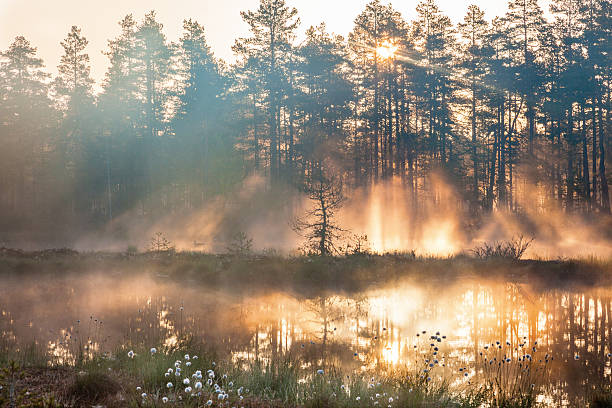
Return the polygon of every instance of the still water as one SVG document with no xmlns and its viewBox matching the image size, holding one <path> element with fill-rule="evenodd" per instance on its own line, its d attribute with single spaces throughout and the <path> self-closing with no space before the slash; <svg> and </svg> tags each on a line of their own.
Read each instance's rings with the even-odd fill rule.
<svg viewBox="0 0 612 408">
<path fill-rule="evenodd" d="M 439 348 L 439 357 L 443 364 L 436 374 L 456 387 L 467 387 L 479 382 L 483 367 L 493 359 L 524 360 L 526 355 L 547 367 L 541 378 L 539 401 L 549 406 L 575 405 L 590 391 L 611 385 L 610 354 L 612 342 L 611 310 L 612 289 L 591 287 L 578 289 L 560 288 L 541 290 L 524 282 L 462 278 L 452 282 L 435 281 L 421 282 L 407 280 L 384 287 L 357 293 L 335 293 L 331 291 L 316 294 L 282 293 L 274 290 L 222 289 L 204 283 L 188 282 L 175 283 L 160 275 L 123 275 L 91 274 L 77 277 L 4 279 L 0 289 L 0 349 L 14 351 L 35 347 L 47 354 L 50 364 L 72 363 L 77 354 L 112 353 L 120 347 L 175 346 L 179 338 L 187 336 L 210 347 L 222 358 L 244 361 L 264 361 L 288 355 L 302 360 L 305 367 L 339 367 L 349 373 L 380 373 L 417 364 L 420 352 L 432 344 Z"/>
</svg>

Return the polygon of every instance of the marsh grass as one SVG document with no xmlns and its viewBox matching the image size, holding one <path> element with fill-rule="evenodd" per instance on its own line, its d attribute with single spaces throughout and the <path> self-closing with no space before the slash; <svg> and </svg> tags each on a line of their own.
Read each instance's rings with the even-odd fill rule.
<svg viewBox="0 0 612 408">
<path fill-rule="evenodd" d="M 8 367 L 12 361 L 22 367 L 42 367 L 47 366 L 50 362 L 50 358 L 45 349 L 34 342 L 31 342 L 22 347 L 18 347 L 14 344 L 8 342 L 3 344 L 0 343 L 0 367 Z"/>
<path fill-rule="evenodd" d="M 384 374 L 346 372 L 329 365 L 324 370 L 304 365 L 302 361 L 289 355 L 280 355 L 269 360 L 217 360 L 217 356 L 200 344 L 181 343 L 180 347 L 160 349 L 153 353 L 144 348 L 134 349 L 133 358 L 127 354 L 131 349 L 122 347 L 110 355 L 99 355 L 74 368 L 74 380 L 68 388 L 57 394 L 60 401 L 67 406 L 93 405 L 154 407 L 165 406 L 202 407 L 210 398 L 212 406 L 277 407 L 323 407 L 338 408 L 387 406 L 396 407 L 444 407 L 467 408 L 485 407 L 504 408 L 534 408 L 538 386 L 546 381 L 546 362 L 540 360 L 539 354 L 524 363 L 518 361 L 502 366 L 488 363 L 504 351 L 488 350 L 473 368 L 480 381 L 470 385 L 451 387 L 443 373 L 451 368 L 439 365 L 432 368 L 427 360 L 432 352 L 428 345 L 415 352 L 417 364 L 408 367 L 385 371 Z M 215 370 L 214 382 L 228 395 L 222 404 L 212 386 L 204 387 L 201 395 L 191 396 L 184 391 L 183 379 L 192 377 L 198 371 Z M 607 407 L 611 394 L 599 393 L 593 398 L 592 407 Z M 167 376 L 168 369 L 174 367 L 178 360 L 183 371 L 178 378 L 173 373 Z M 185 354 L 191 355 L 192 366 L 186 366 Z M 174 384 L 170 390 L 166 385 L 170 381 Z M 192 379 L 189 385 L 193 387 L 196 380 Z M 168 397 L 167 404 L 161 400 Z"/>
<path fill-rule="evenodd" d="M 506 257 L 470 257 L 466 253 L 444 258 L 428 257 L 414 257 L 410 254 L 359 254 L 337 257 L 304 256 L 298 257 L 288 257 L 271 254 L 227 255 L 216 255 L 197 252 L 172 252 L 128 254 L 124 253 L 67 253 L 61 252 L 42 255 L 36 252 L 21 252 L 16 253 L 10 252 L 0 252 L 0 276 L 59 276 L 82 275 L 84 271 L 97 271 L 120 276 L 141 274 L 146 271 L 156 278 L 202 282 L 221 287 L 230 287 L 235 291 L 247 290 L 251 291 L 266 290 L 272 285 L 279 289 L 312 292 L 334 287 L 349 293 L 363 290 L 375 283 L 382 285 L 403 278 L 452 279 L 468 275 L 478 277 L 511 276 L 521 279 L 550 284 L 562 279 L 565 284 L 573 283 L 595 285 L 612 283 L 612 262 L 608 259 L 589 258 L 566 260 L 519 260 Z"/>
<path fill-rule="evenodd" d="M 74 401 L 78 404 L 90 404 L 103 402 L 111 398 L 122 389 L 118 381 L 110 375 L 101 370 L 86 371 L 78 372 L 73 382 L 66 391 L 66 398 Z"/>
</svg>

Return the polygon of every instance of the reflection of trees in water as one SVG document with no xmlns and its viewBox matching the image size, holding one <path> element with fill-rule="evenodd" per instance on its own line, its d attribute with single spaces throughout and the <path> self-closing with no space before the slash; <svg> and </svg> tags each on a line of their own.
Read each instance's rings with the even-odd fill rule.
<svg viewBox="0 0 612 408">
<path fill-rule="evenodd" d="M 118 345 L 151 347 L 188 337 L 214 350 L 221 358 L 238 355 L 251 361 L 288 355 L 300 361 L 304 367 L 334 365 L 357 370 L 361 365 L 381 370 L 412 362 L 420 357 L 413 345 L 429 346 L 428 335 L 414 336 L 423 328 L 444 331 L 449 340 L 441 345 L 441 352 L 447 356 L 445 371 L 448 375 L 457 367 L 473 364 L 486 344 L 510 342 L 513 346 L 510 352 L 515 359 L 524 352 L 514 347 L 523 341 L 553 355 L 550 387 L 558 401 L 611 382 L 610 363 L 612 328 L 610 320 L 611 291 L 602 289 L 575 291 L 560 289 L 539 291 L 526 284 L 478 282 L 459 284 L 452 290 L 441 292 L 438 286 L 421 289 L 417 307 L 407 307 L 417 301 L 409 296 L 377 300 L 363 295 L 355 296 L 323 295 L 301 299 L 276 294 L 268 296 L 236 296 L 206 293 L 197 288 L 185 289 L 169 285 L 155 289 L 147 296 L 127 292 L 102 292 L 78 281 L 71 285 L 64 282 L 33 284 L 19 296 L 9 296 L 8 288 L 0 289 L 0 351 L 22 349 L 33 342 L 43 349 L 53 342 L 66 357 L 74 358 L 85 351 L 112 352 Z M 384 305 L 382 313 L 372 311 L 375 301 Z"/>
</svg>

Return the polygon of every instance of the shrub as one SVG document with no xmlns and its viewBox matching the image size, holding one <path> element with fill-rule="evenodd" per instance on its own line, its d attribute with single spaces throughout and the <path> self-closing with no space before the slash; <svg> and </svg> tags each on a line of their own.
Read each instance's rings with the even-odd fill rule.
<svg viewBox="0 0 612 408">
<path fill-rule="evenodd" d="M 67 390 L 67 397 L 76 399 L 81 405 L 88 404 L 92 404 L 103 401 L 120 391 L 120 386 L 117 381 L 112 378 L 107 374 L 102 372 L 93 371 L 91 372 L 79 373 Z"/>
<path fill-rule="evenodd" d="M 491 243 L 485 243 L 480 246 L 475 247 L 472 251 L 477 258 L 483 259 L 500 258 L 517 260 L 521 259 L 525 252 L 533 241 L 533 238 L 527 239 L 522 235 L 514 236 L 509 240 L 505 241 L 498 241 Z"/>
</svg>

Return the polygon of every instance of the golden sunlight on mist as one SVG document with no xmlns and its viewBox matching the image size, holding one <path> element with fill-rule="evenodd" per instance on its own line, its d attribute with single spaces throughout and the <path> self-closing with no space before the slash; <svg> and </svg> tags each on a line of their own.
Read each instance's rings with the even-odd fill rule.
<svg viewBox="0 0 612 408">
<path fill-rule="evenodd" d="M 464 235 L 460 231 L 461 214 L 447 203 L 456 203 L 457 198 L 453 190 L 442 179 L 432 177 L 428 182 L 434 193 L 426 205 L 415 206 L 411 193 L 407 191 L 401 180 L 397 178 L 386 183 L 380 183 L 366 191 L 355 192 L 355 197 L 343 212 L 342 221 L 353 232 L 366 235 L 370 249 L 377 253 L 414 251 L 418 255 L 448 256 L 461 251 L 466 244 Z"/>
<path fill-rule="evenodd" d="M 455 230 L 455 226 L 452 220 L 444 220 L 440 221 L 436 220 L 432 220 L 424 226 L 423 233 L 423 237 L 420 248 L 422 253 L 426 255 L 447 256 L 454 254 L 462 249 L 457 243 Z"/>
</svg>

